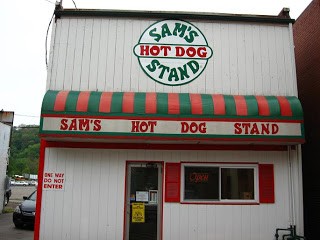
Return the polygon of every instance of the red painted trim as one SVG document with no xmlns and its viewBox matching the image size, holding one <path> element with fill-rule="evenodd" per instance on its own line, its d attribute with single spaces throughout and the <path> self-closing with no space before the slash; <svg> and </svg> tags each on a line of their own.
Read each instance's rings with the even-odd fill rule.
<svg viewBox="0 0 320 240">
<path fill-rule="evenodd" d="M 157 96 L 155 92 L 148 92 L 150 93 L 146 93 L 145 109 L 145 113 L 148 114 L 156 114 L 157 112 Z"/>
<path fill-rule="evenodd" d="M 122 108 L 122 112 L 125 113 L 134 113 L 134 97 L 135 93 L 133 92 L 125 92 L 123 95 Z"/>
<path fill-rule="evenodd" d="M 79 94 L 76 107 L 76 111 L 81 112 L 87 112 L 88 110 L 88 104 L 90 95 L 90 91 L 81 91 Z"/>
<path fill-rule="evenodd" d="M 199 115 L 203 114 L 203 112 L 202 99 L 200 94 L 194 94 L 190 93 L 189 96 L 190 96 L 191 108 L 191 113 L 195 115 L 199 114 Z"/>
<path fill-rule="evenodd" d="M 255 151 L 287 151 L 287 146 L 277 145 L 206 145 L 184 144 L 154 144 L 132 143 L 98 143 L 88 142 L 90 143 L 82 142 L 69 142 L 63 141 L 59 142 L 53 141 L 47 141 L 47 147 L 68 148 L 82 148 L 105 149 L 139 149 L 162 150 L 224 150 L 233 150 L 237 151 L 241 150 L 246 151 L 250 150 Z"/>
<path fill-rule="evenodd" d="M 225 115 L 226 113 L 225 102 L 224 98 L 222 94 L 213 94 L 212 96 L 214 108 L 214 115 Z"/>
<path fill-rule="evenodd" d="M 277 96 L 278 101 L 280 106 L 281 116 L 292 116 L 293 112 L 292 114 L 291 106 L 287 98 L 283 96 Z"/>
<path fill-rule="evenodd" d="M 177 93 L 168 93 L 168 114 L 180 114 L 180 107 L 179 94 Z"/>
<path fill-rule="evenodd" d="M 180 162 L 166 162 L 165 167 L 165 192 L 164 201 L 167 202 L 171 202 L 180 203 L 180 199 L 181 179 L 181 166 Z"/>
<path fill-rule="evenodd" d="M 56 99 L 54 105 L 54 111 L 65 111 L 65 107 L 67 98 L 68 97 L 69 91 L 61 91 L 56 95 Z"/>
<path fill-rule="evenodd" d="M 64 114 L 41 114 L 41 117 L 51 118 L 49 117 L 57 118 L 59 117 L 64 118 L 84 118 L 105 119 L 117 119 L 138 120 L 155 120 L 184 121 L 206 121 L 211 122 L 209 121 L 222 122 L 274 122 L 303 123 L 303 120 L 283 119 L 274 119 L 276 118 L 271 119 L 251 118 L 246 119 L 240 118 L 207 118 L 195 117 L 197 118 L 192 117 L 176 118 L 176 116 L 168 117 L 153 117 L 147 116 L 149 117 L 137 116 L 102 116 L 86 115 Z"/>
<path fill-rule="evenodd" d="M 118 136 L 100 135 L 80 134 L 82 135 L 76 134 L 40 134 L 40 138 L 60 138 L 93 139 L 101 139 L 112 140 L 116 139 L 123 140 L 148 140 L 153 141 L 151 140 L 164 141 L 180 141 L 178 142 L 188 141 L 196 143 L 200 141 L 208 141 L 210 144 L 207 145 L 215 144 L 244 143 L 244 142 L 249 143 L 255 143 L 259 142 L 259 144 L 264 143 L 264 145 L 270 145 L 270 143 L 278 143 L 284 145 L 291 143 L 304 143 L 306 140 L 299 138 L 264 138 L 240 138 L 236 139 L 232 138 L 216 138 L 208 137 L 204 138 L 188 137 L 190 138 L 184 137 L 185 138 L 179 137 L 172 137 L 150 136 Z"/>
<path fill-rule="evenodd" d="M 41 221 L 40 220 L 41 214 L 42 194 L 42 186 L 44 170 L 45 152 L 46 146 L 47 148 L 47 143 L 45 140 L 41 140 L 40 145 L 39 168 L 38 166 L 38 184 L 37 191 L 36 210 L 34 236 L 34 240 L 39 240 L 40 230 L 40 225 Z"/>
<path fill-rule="evenodd" d="M 270 110 L 269 105 L 267 99 L 263 96 L 255 96 L 256 100 L 257 100 L 259 115 L 262 116 L 270 116 Z"/>
<path fill-rule="evenodd" d="M 236 95 L 232 96 L 234 97 L 236 108 L 236 112 L 238 116 L 247 116 L 248 114 L 248 109 L 246 101 L 244 96 Z"/>
<path fill-rule="evenodd" d="M 273 164 L 259 164 L 259 199 L 260 203 L 275 203 L 274 181 L 274 168 Z"/>
<path fill-rule="evenodd" d="M 100 99 L 99 108 L 99 112 L 106 113 L 110 113 L 111 111 L 111 104 L 113 92 L 103 92 L 101 95 Z"/>
</svg>

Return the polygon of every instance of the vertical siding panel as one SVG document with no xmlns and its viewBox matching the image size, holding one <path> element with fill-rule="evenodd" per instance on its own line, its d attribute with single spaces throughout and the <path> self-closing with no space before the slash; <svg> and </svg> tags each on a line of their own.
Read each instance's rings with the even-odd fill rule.
<svg viewBox="0 0 320 240">
<path fill-rule="evenodd" d="M 123 226 L 124 218 L 123 220 L 124 212 L 124 195 L 125 183 L 124 179 L 125 173 L 125 162 L 122 160 L 126 158 L 121 157 L 124 155 L 121 151 L 120 156 L 118 160 L 118 165 L 117 184 L 117 193 L 116 198 L 117 196 L 116 203 L 117 201 L 116 214 L 116 234 L 115 239 L 123 239 Z"/>
<path fill-rule="evenodd" d="M 275 94 L 280 94 L 281 90 L 286 88 L 286 79 L 285 64 L 284 45 L 282 31 L 283 33 L 283 26 L 282 28 L 278 27 L 279 28 L 275 28 L 275 34 L 276 48 L 277 66 L 277 73 L 278 87 L 278 91 L 275 92 Z"/>
<path fill-rule="evenodd" d="M 53 239 L 61 239 L 63 238 L 61 229 L 63 228 L 63 221 L 60 220 L 63 219 L 63 214 L 65 205 L 65 201 L 64 194 L 65 190 L 48 190 L 55 193 L 54 196 L 54 208 L 53 206 L 54 212 L 54 219 L 52 229 L 53 227 Z M 65 151 L 54 151 L 57 153 L 56 158 L 56 165 L 54 169 L 52 169 L 53 174 L 58 173 L 64 173 L 65 175 L 66 161 L 66 156 Z M 67 176 L 64 176 L 64 181 L 66 177 Z"/>
<path fill-rule="evenodd" d="M 56 89 L 57 79 L 57 74 L 59 62 L 58 63 L 59 58 L 59 54 L 60 42 L 62 27 L 62 21 L 60 18 L 55 25 L 54 43 L 54 47 L 52 51 L 53 51 L 51 55 L 52 55 L 52 64 L 51 73 L 50 84 L 49 89 Z"/>
<path fill-rule="evenodd" d="M 132 58 L 136 56 L 133 53 L 134 44 L 133 41 L 133 29 L 133 20 L 129 19 L 131 20 L 125 21 L 124 22 L 124 36 L 123 57 L 123 62 L 122 71 L 123 75 L 121 80 L 122 82 L 121 87 L 122 91 L 132 91 L 131 88 L 131 75 L 132 71 L 131 66 L 132 65 L 131 61 L 137 60 Z"/>
<path fill-rule="evenodd" d="M 270 84 L 271 84 L 270 75 L 270 63 L 269 52 L 270 50 L 268 44 L 268 31 L 267 27 L 263 26 L 260 26 L 260 41 L 261 57 L 262 77 L 262 83 L 263 93 L 268 95 L 272 94 Z"/>
<path fill-rule="evenodd" d="M 207 230 L 207 226 L 206 222 L 207 218 L 206 219 L 207 211 L 207 206 L 205 205 L 200 205 L 198 208 L 198 213 L 197 220 L 198 224 L 197 233 L 197 239 L 206 240 L 206 237 L 208 233 Z"/>
<path fill-rule="evenodd" d="M 110 158 L 110 172 L 108 182 L 108 190 L 109 188 L 108 197 L 108 206 L 107 227 L 107 237 L 105 238 L 112 240 L 117 240 L 116 235 L 117 237 L 116 228 L 117 217 L 116 215 L 118 206 L 117 203 L 117 196 L 118 192 L 117 191 L 118 187 L 116 182 L 113 180 L 117 179 L 118 173 L 118 160 L 119 162 L 118 154 L 116 151 L 112 151 L 109 156 Z"/>
<path fill-rule="evenodd" d="M 115 64 L 115 68 L 113 80 L 114 84 L 114 91 L 120 91 L 125 89 L 122 89 L 123 74 L 124 64 L 124 45 L 128 43 L 126 42 L 125 41 L 125 25 L 124 27 L 125 21 L 118 19 L 116 22 L 116 34 L 115 55 L 115 60 L 114 58 Z"/>
<path fill-rule="evenodd" d="M 91 154 L 91 159 L 87 162 L 92 165 L 91 171 L 90 178 L 86 180 L 90 183 L 90 188 L 87 194 L 90 193 L 89 196 L 89 201 L 88 205 L 89 213 L 89 237 L 88 239 L 92 240 L 96 239 L 97 240 L 101 239 L 99 235 L 98 229 L 99 221 L 99 214 L 101 210 L 100 205 L 96 205 L 99 198 L 100 200 L 100 185 L 101 171 L 100 173 L 101 165 L 101 158 L 99 153 L 94 151 L 95 150 L 90 150 Z"/>
<path fill-rule="evenodd" d="M 89 88 L 89 68 L 91 60 L 92 43 L 93 25 L 93 19 L 85 19 L 84 39 L 83 45 L 83 49 L 82 53 L 83 55 L 81 67 L 80 86 L 80 90 L 88 90 Z"/>
<path fill-rule="evenodd" d="M 110 165 L 110 159 L 108 158 L 109 154 L 105 149 L 104 151 L 100 152 L 99 157 L 101 162 L 101 166 L 99 170 L 99 172 L 100 178 L 98 183 L 99 187 L 99 197 L 97 200 L 97 205 L 99 209 L 99 214 L 97 218 L 98 220 L 97 231 L 98 229 L 98 239 L 107 239 L 107 227 L 108 229 L 107 216 L 109 215 L 108 208 L 109 205 L 108 202 L 109 185 Z"/>
<path fill-rule="evenodd" d="M 228 46 L 229 50 L 229 54 L 230 74 L 230 80 L 228 88 L 231 94 L 238 94 L 239 86 L 239 72 L 241 71 L 238 67 L 238 50 L 237 41 L 238 43 L 237 34 L 237 25 L 235 24 L 229 24 L 228 34 L 229 38 L 229 42 Z"/>
<path fill-rule="evenodd" d="M 251 227 L 250 220 L 251 210 L 251 206 L 241 206 L 241 220 L 240 220 L 242 224 L 241 231 L 240 239 L 243 240 L 255 240 L 250 237 Z"/>
<path fill-rule="evenodd" d="M 217 23 L 213 25 L 213 30 L 212 28 L 214 38 L 213 41 L 212 47 L 213 53 L 212 59 L 213 63 L 213 73 L 214 75 L 213 80 L 214 92 L 212 93 L 223 93 L 222 74 L 222 37 L 221 28 L 222 28 L 220 23 Z M 205 92 L 209 94 L 211 93 L 209 92 Z"/>
<path fill-rule="evenodd" d="M 73 75 L 72 73 L 73 79 L 72 86 L 72 90 L 80 90 L 81 72 L 82 62 L 83 56 L 82 56 L 84 40 L 85 23 L 85 19 L 81 18 L 80 20 L 80 17 L 77 21 L 77 26 L 76 37 L 77 41 L 76 42 L 74 58 L 73 67 Z"/>
<path fill-rule="evenodd" d="M 206 68 L 203 74 L 205 77 L 204 82 L 201 86 L 199 90 L 199 93 L 213 93 L 214 91 L 214 84 L 215 80 L 214 79 L 214 61 L 213 61 L 215 52 L 212 56 L 209 60 L 208 60 Z M 207 42 L 210 48 L 213 50 L 214 44 L 213 26 L 209 23 L 205 23 L 203 30 L 203 33 L 207 40 Z"/>
<path fill-rule="evenodd" d="M 90 239 L 89 236 L 89 225 L 90 203 L 90 184 L 91 184 L 89 180 L 91 177 L 92 164 L 90 160 L 92 159 L 92 153 L 89 151 L 83 151 L 82 154 L 82 159 L 81 163 L 83 167 L 82 170 L 82 177 L 79 182 L 80 186 L 79 185 L 80 191 L 80 197 L 81 201 L 80 206 L 81 211 L 80 218 L 80 239 Z"/>
<path fill-rule="evenodd" d="M 188 232 L 188 220 L 190 216 L 189 213 L 188 208 L 190 207 L 187 205 L 184 205 L 180 206 L 179 219 L 180 217 L 180 219 L 178 231 L 179 233 L 179 239 L 184 240 L 186 239 L 187 240 L 189 235 Z"/>
<path fill-rule="evenodd" d="M 231 79 L 230 73 L 231 69 L 230 62 L 230 50 L 231 52 L 230 47 L 229 28 L 229 24 L 221 24 L 221 50 L 222 54 L 221 59 L 222 71 L 221 75 L 222 87 L 222 92 L 225 94 L 231 94 L 231 84 L 230 77 Z"/>
<path fill-rule="evenodd" d="M 262 59 L 261 44 L 261 40 L 260 27 L 256 25 L 253 25 L 252 28 L 252 37 L 251 35 L 252 41 L 253 59 L 253 63 L 252 67 L 253 67 L 254 86 L 254 90 L 253 94 L 255 94 L 259 95 L 263 94 L 263 88 L 262 83 L 263 79 L 262 72 Z"/>
<path fill-rule="evenodd" d="M 65 181 L 64 202 L 64 206 L 63 210 L 62 227 L 62 238 L 60 239 L 71 240 L 71 224 L 73 220 L 72 217 L 72 209 L 70 206 L 74 205 L 73 200 L 73 191 L 72 191 L 74 184 L 73 177 L 75 173 L 74 170 L 76 162 L 75 161 L 74 154 L 69 151 L 65 154 L 65 163 L 66 167 L 65 174 Z"/>
<path fill-rule="evenodd" d="M 72 218 L 71 227 L 71 239 L 80 239 L 81 223 L 82 211 L 78 210 L 81 209 L 82 203 L 81 192 L 82 186 L 83 170 L 83 165 L 85 160 L 84 157 L 83 152 L 78 150 L 78 151 L 74 153 L 74 157 L 75 161 L 74 169 L 73 182 L 79 184 L 75 185 L 74 183 L 72 190 L 73 200 L 73 204 L 70 206 L 72 210 L 71 220 Z"/>
<path fill-rule="evenodd" d="M 198 223 L 197 222 L 198 219 L 197 206 L 193 205 L 189 205 L 188 208 L 188 212 L 189 218 L 187 219 L 188 225 L 188 238 L 186 238 L 190 240 L 194 239 L 197 239 L 198 230 L 197 227 Z"/>
<path fill-rule="evenodd" d="M 251 223 L 250 236 L 252 240 L 256 240 L 260 239 L 260 212 L 259 210 L 260 206 L 252 206 L 251 209 L 251 217 L 250 221 Z"/>
<path fill-rule="evenodd" d="M 75 57 L 75 53 L 77 41 L 77 19 L 70 19 L 68 37 L 68 41 L 66 57 L 66 63 L 64 80 L 63 87 L 64 90 L 70 90 L 72 89 L 73 75 L 73 70 Z"/>
<path fill-rule="evenodd" d="M 138 44 L 140 37 L 143 31 L 142 32 L 141 25 L 141 21 L 137 20 L 132 20 L 132 41 L 131 58 L 132 59 L 130 69 L 130 91 L 138 91 L 141 79 L 141 75 L 143 74 L 145 75 L 142 71 L 140 67 L 138 59 L 133 53 L 133 49 L 136 44 Z"/>
<path fill-rule="evenodd" d="M 286 87 L 284 88 L 285 92 L 281 95 L 296 95 L 296 84 L 291 84 L 293 83 L 291 82 L 296 83 L 296 76 L 293 71 L 295 71 L 295 69 L 294 50 L 291 41 L 292 41 L 290 35 L 291 34 L 288 28 L 283 28 L 282 30 L 283 48 L 285 65 L 286 81 L 285 80 Z"/>
<path fill-rule="evenodd" d="M 245 67 L 244 69 L 245 73 L 244 80 L 246 82 L 243 87 L 240 85 L 239 89 L 240 87 L 239 93 L 245 95 L 243 94 L 247 94 L 247 92 L 251 92 L 254 93 L 255 91 L 255 85 L 256 81 L 259 81 L 259 79 L 255 79 L 254 72 L 254 66 L 255 68 L 254 61 L 254 51 L 253 30 L 253 25 L 245 25 L 244 34 L 244 46 L 243 46 L 245 53 L 245 60 L 244 58 L 245 63 Z"/>
<path fill-rule="evenodd" d="M 57 80 L 55 86 L 56 89 L 63 89 L 63 87 L 65 79 L 66 57 L 67 53 L 68 37 L 70 20 L 68 19 L 63 19 L 62 21 L 61 28 L 61 32 L 60 39 L 59 43 L 57 43 L 59 46 L 57 69 L 56 78 Z"/>
<path fill-rule="evenodd" d="M 88 79 L 89 83 L 87 91 L 88 90 L 95 91 L 97 90 L 98 82 L 98 72 L 99 60 L 100 46 L 101 28 L 101 24 L 102 20 L 99 18 L 93 20 L 92 33 L 91 50 L 89 68 L 89 74 Z"/>
<path fill-rule="evenodd" d="M 248 25 L 236 25 L 237 53 L 237 63 L 238 67 L 237 68 L 238 82 L 236 86 L 237 88 L 235 91 L 236 94 L 240 94 L 245 95 L 250 87 L 253 88 L 251 87 L 253 86 L 247 85 L 247 80 L 248 81 L 252 80 L 248 78 L 246 72 L 247 69 L 246 64 L 247 54 L 251 54 L 246 52 L 246 44 L 245 46 L 246 41 L 245 36 L 245 29 Z"/>
<path fill-rule="evenodd" d="M 109 19 L 101 19 L 100 36 L 98 57 L 99 61 L 98 60 L 97 79 L 97 89 L 100 91 L 105 91 L 106 79 L 106 68 L 107 64 L 108 46 L 108 41 Z"/>
<path fill-rule="evenodd" d="M 52 24 L 51 35 L 51 40 L 47 39 L 47 47 L 46 45 L 47 53 L 46 57 L 47 65 L 47 75 L 46 86 L 46 90 L 51 89 L 49 88 L 53 87 L 52 83 L 53 79 L 52 76 L 54 64 L 54 55 L 56 54 L 55 49 L 55 45 L 57 30 L 57 24 Z M 51 20 L 54 22 L 54 19 Z M 48 47 L 49 47 L 49 51 L 48 52 Z M 51 43 L 50 46 L 49 45 L 49 43 Z"/>
<path fill-rule="evenodd" d="M 270 95 L 273 94 L 279 94 L 278 77 L 278 64 L 276 44 L 275 27 L 273 27 L 269 26 L 267 29 L 268 40 L 269 58 L 269 63 L 270 69 L 269 67 L 270 75 Z"/>
<path fill-rule="evenodd" d="M 242 206 L 240 206 L 234 205 L 236 206 L 231 206 L 232 212 L 231 223 L 232 221 L 232 227 L 230 232 L 231 232 L 232 237 L 228 239 L 241 239 L 241 234 L 243 226 L 247 223 L 243 222 L 242 221 Z"/>
<path fill-rule="evenodd" d="M 117 21 L 114 19 L 110 19 L 109 23 L 108 42 L 108 50 L 106 70 L 106 81 L 105 90 L 108 91 L 113 91 L 114 89 L 114 80 L 115 62 L 116 54 L 115 56 L 116 48 L 116 40 L 117 42 L 116 35 L 116 27 Z"/>
</svg>

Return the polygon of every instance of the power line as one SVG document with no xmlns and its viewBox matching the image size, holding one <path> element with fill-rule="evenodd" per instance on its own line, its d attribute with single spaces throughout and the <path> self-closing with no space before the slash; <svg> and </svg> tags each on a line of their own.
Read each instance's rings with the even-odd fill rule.
<svg viewBox="0 0 320 240">
<path fill-rule="evenodd" d="M 19 116 L 28 117 L 40 118 L 40 116 L 29 115 L 21 114 L 16 114 L 15 112 L 15 116 Z"/>
</svg>

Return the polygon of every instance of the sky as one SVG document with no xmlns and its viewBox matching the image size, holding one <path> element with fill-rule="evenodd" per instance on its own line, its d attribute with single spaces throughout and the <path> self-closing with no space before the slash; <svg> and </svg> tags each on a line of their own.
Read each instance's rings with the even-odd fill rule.
<svg viewBox="0 0 320 240">
<path fill-rule="evenodd" d="M 42 100 L 46 90 L 46 79 L 47 75 L 46 62 L 46 48 L 49 50 L 50 40 L 50 36 L 48 39 L 48 46 L 46 47 L 46 37 L 50 20 L 54 10 L 55 4 L 54 0 L 9 0 L 1 2 L 0 16 L 0 110 L 14 112 L 14 126 L 25 125 L 39 125 Z M 87 8 L 94 9 L 113 9 L 136 10 L 169 11 L 209 12 L 218 13 L 246 14 L 265 15 L 277 15 L 285 7 L 290 9 L 290 14 L 291 18 L 296 19 L 313 0 L 202 0 L 175 0 L 163 0 L 159 1 L 141 0 L 118 0 L 114 1 L 100 0 L 63 0 L 62 4 L 64 8 L 75 8 L 75 5 L 79 9 Z"/>
</svg>

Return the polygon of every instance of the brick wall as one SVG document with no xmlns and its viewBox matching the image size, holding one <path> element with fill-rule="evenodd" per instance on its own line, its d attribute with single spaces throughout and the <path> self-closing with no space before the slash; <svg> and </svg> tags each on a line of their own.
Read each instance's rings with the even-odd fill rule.
<svg viewBox="0 0 320 240">
<path fill-rule="evenodd" d="M 306 143 L 302 147 L 303 175 L 304 199 L 304 213 L 305 235 L 308 239 L 320 239 L 320 235 L 317 230 L 320 225 L 320 182 L 319 178 L 320 170 L 320 129 L 319 125 L 320 121 L 320 0 L 313 0 L 296 21 L 293 26 L 293 30 L 295 49 L 295 54 L 297 74 L 299 98 L 302 104 L 304 110 L 305 128 Z"/>
</svg>

